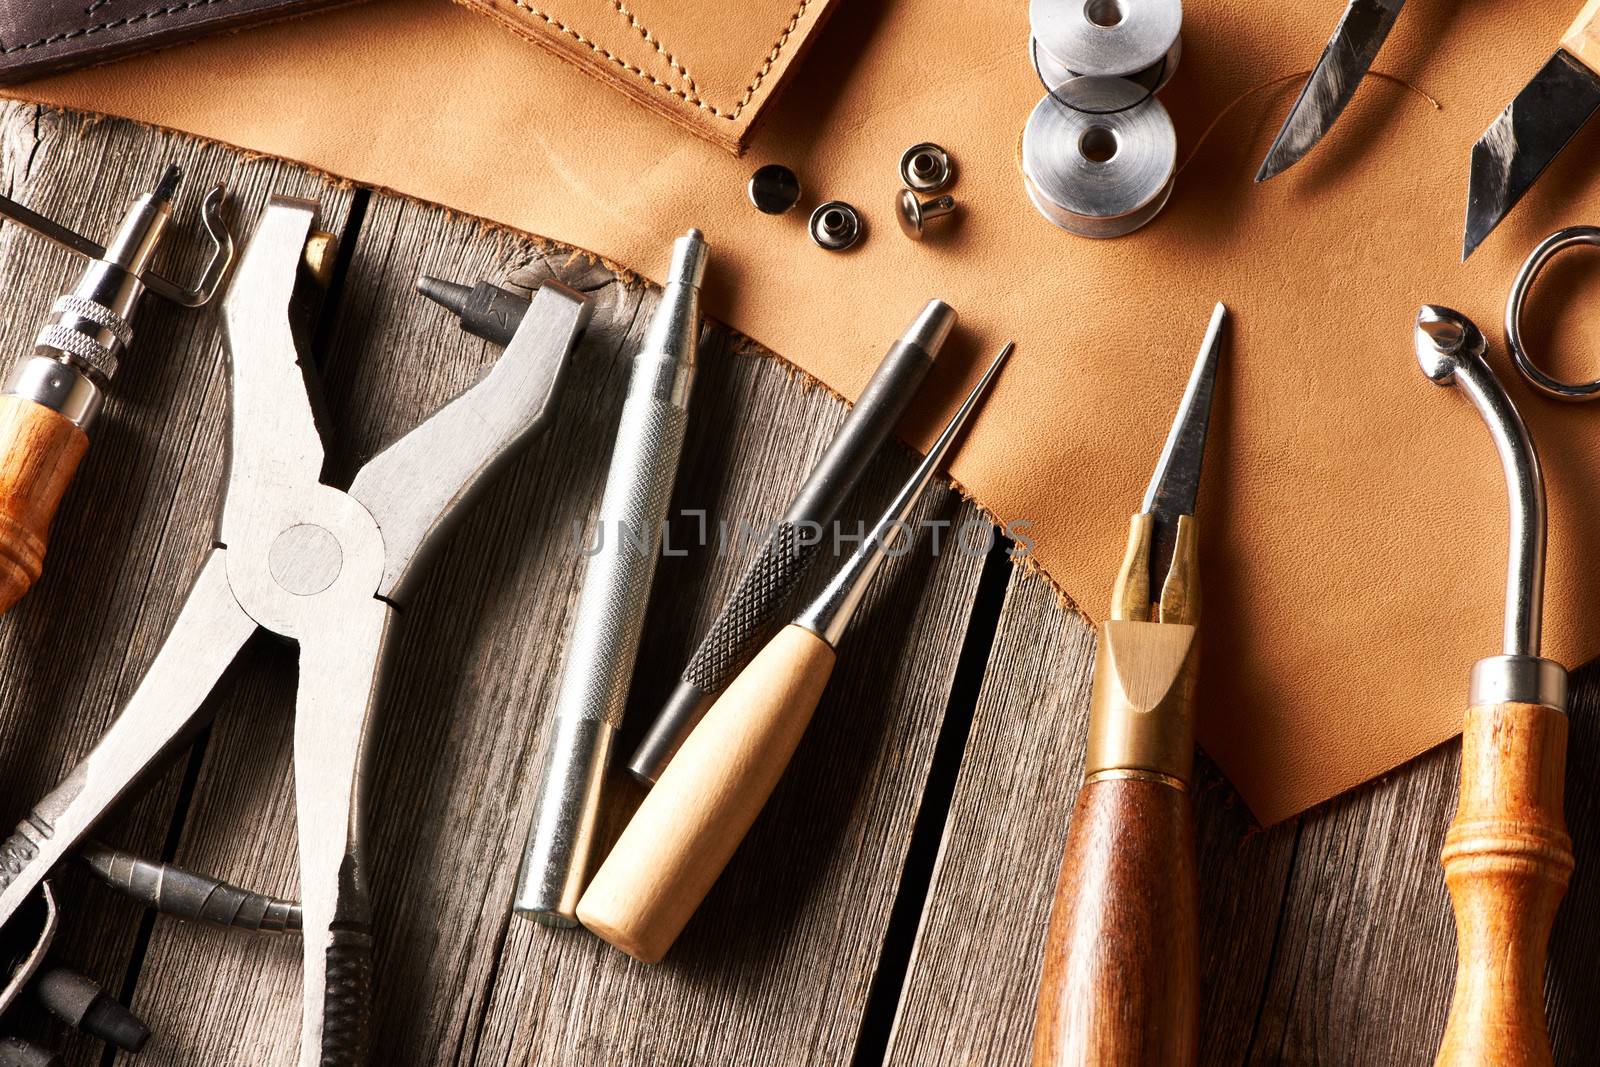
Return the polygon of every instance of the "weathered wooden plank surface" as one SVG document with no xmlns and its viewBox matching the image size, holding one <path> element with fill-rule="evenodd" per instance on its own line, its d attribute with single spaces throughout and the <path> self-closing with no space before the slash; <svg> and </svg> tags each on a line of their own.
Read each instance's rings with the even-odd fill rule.
<svg viewBox="0 0 1600 1067">
<path fill-rule="evenodd" d="M 1460 745 L 1452 742 L 1341 798 L 1268 831 L 1255 830 L 1229 786 L 1203 758 L 1197 802 L 1202 938 L 1202 1061 L 1207 1064 L 1424 1065 L 1431 1063 L 1442 1032 L 1454 976 L 1454 928 L 1438 858 L 1455 799 Z M 900 1006 L 888 1062 L 896 1064 L 1026 1064 L 1042 946 L 1062 847 L 1081 772 L 1094 635 L 1036 581 L 1013 578 Z M 1600 836 L 1594 827 L 1600 743 L 1591 725 L 1600 703 L 1600 670 L 1590 667 L 1577 674 L 1566 808 L 1579 863 L 1553 935 L 1546 987 L 1556 1063 L 1600 1063 L 1600 1024 L 1590 1006 L 1598 986 L 1592 962 L 1600 948 L 1600 878 L 1593 874 Z"/>
<path fill-rule="evenodd" d="M 10 825 L 92 745 L 141 676 L 181 602 L 198 556 L 209 543 L 222 429 L 220 352 L 215 311 L 188 312 L 148 296 L 136 322 L 136 344 L 123 363 L 79 476 L 57 519 L 43 580 L 0 624 L 0 772 L 5 824 Z M 169 160 L 186 169 L 178 231 L 170 235 L 160 263 L 183 279 L 197 271 L 201 249 L 189 236 L 200 194 L 215 180 L 224 178 L 242 201 L 258 204 L 269 190 L 322 195 L 333 227 L 338 228 L 351 194 L 328 189 L 301 169 L 117 122 L 86 128 L 79 119 L 37 115 L 32 107 L 0 105 L 0 135 L 6 192 L 32 207 L 103 240 L 120 219 L 133 193 L 149 189 Z M 0 329 L 7 361 L 27 351 L 56 294 L 71 286 L 82 271 L 82 261 L 13 225 L 0 226 L 0 280 L 8 312 Z M 116 991 L 136 948 L 139 911 L 68 871 L 63 880 L 70 904 L 60 952 Z M 167 834 L 182 774 L 182 761 L 147 796 L 108 827 L 108 836 L 156 854 Z M 72 1048 L 78 1062 L 99 1061 L 99 1043 L 78 1040 Z"/>
<path fill-rule="evenodd" d="M 527 267 L 593 291 L 600 305 L 556 424 L 481 502 L 453 538 L 409 612 L 377 738 L 371 809 L 379 967 L 377 1063 L 843 1062 L 851 1055 L 982 564 L 982 554 L 917 552 L 891 564 L 846 646 L 832 687 L 784 785 L 666 966 L 643 969 L 581 932 L 554 932 L 508 918 L 507 906 L 541 755 L 542 726 L 582 568 L 570 523 L 594 512 L 629 359 L 656 297 L 607 273 L 398 198 L 372 196 L 355 230 L 347 276 L 331 297 L 323 368 L 334 432 L 329 472 L 335 481 L 464 385 L 496 354 L 410 290 L 419 270 L 469 280 Z M 46 754 L 18 753 L 35 770 L 5 791 L 14 816 L 96 738 L 121 695 L 135 685 L 208 540 L 227 412 L 213 316 L 184 344 L 142 345 L 145 359 L 163 350 L 171 395 L 152 395 L 123 429 L 124 470 L 86 470 L 56 551 L 82 551 L 103 575 L 132 554 L 90 542 L 154 540 L 122 588 L 89 581 L 65 607 L 60 588 L 41 588 L 22 624 L 7 619 L 6 707 L 22 708 L 92 682 L 107 689 Z M 138 1064 L 291 1063 L 299 1021 L 299 947 L 289 938 L 255 938 L 158 920 L 142 945 L 135 911 L 113 903 L 109 915 L 80 913 L 76 944 L 105 947 L 80 959 L 99 977 L 114 979 L 137 950 L 132 1002 L 158 1031 Z M 262 640 L 223 686 L 190 791 L 170 781 L 160 808 L 112 837 L 154 853 L 170 832 L 180 861 L 274 893 L 296 892 L 290 745 L 295 664 L 293 649 Z M 843 406 L 822 391 L 804 389 L 774 360 L 733 352 L 731 335 L 710 332 L 676 507 L 759 524 L 774 517 L 843 417 Z M 745 557 L 699 550 L 662 560 L 630 722 L 653 711 Z M 65 141 L 33 159 L 38 172 L 97 175 L 95 188 L 136 184 L 101 159 L 129 139 L 155 159 L 164 143 L 114 121 L 76 137 L 76 121 L 44 115 L 37 128 Z M 38 627 L 73 628 L 63 609 L 111 615 L 44 679 L 36 677 Z M 303 175 L 272 183 L 273 167 L 253 163 L 263 178 L 240 195 L 239 218 L 254 218 L 271 183 L 342 205 L 350 198 Z M 134 650 L 100 664 L 119 611 L 143 598 L 158 606 Z M 871 516 L 915 460 L 896 451 L 859 496 L 857 513 Z M 960 526 L 977 512 L 944 489 L 931 493 L 920 514 Z M 159 483 L 132 477 L 143 449 L 171 454 Z M 31 292 L 55 286 L 9 259 L 6 277 Z M 13 111 L 14 136 L 31 135 L 32 115 Z M 79 1043 L 72 1062 L 99 1062 L 98 1049 Z M 214 168 L 235 165 L 233 154 L 208 148 Z M 688 518 L 673 527 L 686 543 L 697 525 Z M 628 787 L 617 788 L 613 811 L 625 812 Z M 176 794 L 186 805 L 168 830 Z M 145 334 L 170 327 L 149 315 Z"/>
<path fill-rule="evenodd" d="M 470 281 L 523 268 L 592 290 L 600 306 L 556 427 L 490 491 L 451 540 L 409 613 L 378 735 L 372 814 L 379 943 L 379 1063 L 877 1063 L 868 1006 L 895 1014 L 887 1061 L 904 1065 L 1025 1063 L 1047 911 L 1081 765 L 1093 633 L 1036 578 L 1013 573 L 976 707 L 951 694 L 960 650 L 996 621 L 971 617 L 983 560 L 956 552 L 897 561 L 845 649 L 834 686 L 777 797 L 667 964 L 634 965 L 583 933 L 538 929 L 506 915 L 562 645 L 582 570 L 569 522 L 595 509 L 625 365 L 655 296 L 590 265 L 400 199 L 331 188 L 299 169 L 111 121 L 93 126 L 11 104 L 0 110 L 5 188 L 32 206 L 101 233 L 170 157 L 188 167 L 190 195 L 217 176 L 235 184 L 247 225 L 269 189 L 316 196 L 351 244 L 348 271 L 330 301 L 318 342 L 335 433 L 330 475 L 337 480 L 464 385 L 495 355 L 410 292 L 419 270 Z M 1228 786 L 1203 760 L 1198 800 L 1206 1064 L 1427 1064 L 1442 1027 L 1452 972 L 1453 932 L 1436 856 L 1454 801 L 1457 748 L 1448 744 L 1380 781 L 1270 831 L 1255 830 Z M 139 339 L 61 522 L 44 583 L 0 627 L 0 818 L 13 819 L 97 738 L 159 644 L 209 536 L 227 414 L 215 314 L 176 311 L 151 299 L 141 314 Z M 267 1064 L 292 1061 L 299 997 L 298 944 L 149 920 L 69 870 L 63 955 L 135 1001 L 159 1033 L 137 1064 Z M 218 693 L 216 728 L 107 829 L 110 838 L 280 893 L 296 891 L 289 749 L 296 658 L 291 648 L 260 641 Z M 842 417 L 840 404 L 710 331 L 676 506 L 759 523 L 776 514 Z M 1548 993 L 1558 1063 L 1600 1062 L 1592 960 L 1600 949 L 1600 829 L 1595 829 L 1600 675 L 1590 669 L 1577 687 L 1567 798 L 1579 864 L 1552 943 Z M 634 734 L 659 701 L 743 560 L 694 551 L 662 560 L 628 721 Z M 43 310 L 77 270 L 64 252 L 0 226 L 0 284 L 13 311 L 0 328 L 11 352 L 26 351 Z M 972 716 L 947 816 L 930 780 L 956 771 L 933 760 L 940 725 Z M 913 821 L 945 828 L 930 887 L 902 882 Z M 897 909 L 921 917 L 903 984 L 885 926 Z M 861 495 L 856 511 L 870 514 L 913 461 L 899 454 Z M 923 511 L 962 524 L 976 513 L 944 492 Z M 101 1063 L 97 1043 L 73 1040 L 69 1063 Z M 632 787 L 614 782 L 610 817 L 626 815 Z M 175 239 L 180 267 L 193 269 L 194 249 Z M 678 519 L 676 543 L 693 540 L 694 519 Z"/>
<path fill-rule="evenodd" d="M 1063 605 L 1045 582 L 1019 571 L 1013 576 L 900 1006 L 887 1062 L 894 1065 L 1028 1063 L 1040 959 L 1070 811 L 1081 775 L 1094 647 L 1093 628 Z M 1202 1020 L 1207 1062 L 1239 1063 L 1271 953 L 1272 930 L 1293 847 L 1292 835 L 1258 833 L 1220 776 L 1202 758 L 1197 801 L 1197 831 L 1203 874 L 1200 900 L 1204 986 Z"/>
</svg>

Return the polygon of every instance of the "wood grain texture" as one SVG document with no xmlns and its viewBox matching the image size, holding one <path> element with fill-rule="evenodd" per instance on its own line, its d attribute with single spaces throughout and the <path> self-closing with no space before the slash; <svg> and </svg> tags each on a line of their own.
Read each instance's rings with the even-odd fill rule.
<svg viewBox="0 0 1600 1067">
<path fill-rule="evenodd" d="M 1588 0 L 1561 39 L 1561 46 L 1581 61 L 1591 70 L 1600 75 L 1600 0 Z"/>
<path fill-rule="evenodd" d="M 1460 797 L 1457 813 L 1446 836 L 1442 860 L 1456 916 L 1458 964 L 1453 1000 L 1437 1062 L 1443 1067 L 1460 1067 L 1485 1063 L 1532 1066 L 1552 1063 L 1544 1013 L 1545 954 L 1550 930 L 1573 868 L 1573 855 L 1562 812 L 1568 720 L 1563 712 L 1535 705 L 1516 703 L 1473 707 L 1467 713 L 1463 737 Z"/>
<path fill-rule="evenodd" d="M 1086 783 L 1075 801 L 1044 954 L 1033 1043 L 1033 1067 L 1181 1067 L 1195 1063 L 1198 1055 L 1198 948 L 1193 821 L 1189 793 L 1163 782 L 1113 778 Z"/>
<path fill-rule="evenodd" d="M 578 903 L 578 918 L 586 928 L 641 962 L 656 963 L 664 956 L 726 866 L 783 775 L 823 693 L 837 658 L 833 648 L 812 632 L 792 623 L 779 631 L 730 684 L 691 733 L 633 815 Z"/>
<path fill-rule="evenodd" d="M 33 591 L 0 621 L 0 805 L 9 826 L 88 751 L 139 679 L 169 627 L 209 541 L 222 463 L 223 394 L 216 310 L 179 309 L 155 297 L 144 300 L 134 322 L 135 338 L 95 428 L 95 439 L 55 520 L 50 543 L 51 564 Z M 199 191 L 224 178 L 240 203 L 260 205 L 269 189 L 322 198 L 331 226 L 340 228 L 350 196 L 299 168 L 119 122 L 92 123 L 15 103 L 0 104 L 0 174 L 8 195 L 91 236 L 111 233 L 133 195 L 149 188 L 169 161 L 181 165 L 187 177 L 178 197 L 175 224 L 158 255 L 158 267 L 170 276 L 194 277 L 207 251 L 195 234 Z M 59 955 L 114 992 L 121 990 L 139 941 L 141 910 L 68 869 L 62 876 L 63 918 Z M 0 351 L 7 359 L 26 354 L 56 295 L 69 290 L 82 270 L 82 260 L 14 226 L 0 227 L 0 286 L 9 312 L 0 323 Z M 184 772 L 182 757 L 137 801 L 106 823 L 105 838 L 157 855 L 169 833 Z M 103 1046 L 89 1038 L 66 1036 L 68 1063 L 99 1063 Z M 41 1019 L 26 1019 L 31 1033 L 63 1035 L 61 1029 Z M 224 213 L 237 224 L 241 214 L 231 205 Z"/>
<path fill-rule="evenodd" d="M 895 1065 L 953 1064 L 1005 1066 L 1027 1064 L 1052 895 L 1081 777 L 1095 642 L 1093 630 L 1037 578 L 1014 572 L 901 999 L 886 1061 Z M 1202 1063 L 1242 1063 L 1271 961 L 1277 916 L 1293 853 L 1293 829 L 1261 834 L 1208 760 L 1198 759 L 1194 786 L 1196 851 L 1199 858 L 1200 1042 Z"/>
<path fill-rule="evenodd" d="M 329 478 L 335 482 L 470 381 L 496 353 L 410 289 L 419 271 L 468 280 L 522 270 L 587 289 L 600 303 L 557 422 L 464 519 L 408 610 L 377 735 L 371 798 L 378 967 L 376 1063 L 844 1062 L 851 1055 L 967 622 L 982 556 L 919 549 L 887 567 L 788 776 L 666 966 L 648 975 L 584 932 L 550 932 L 509 918 L 510 887 L 529 819 L 544 720 L 582 567 L 573 526 L 595 511 L 628 365 L 656 296 L 558 248 L 549 253 L 442 211 L 374 195 L 319 347 L 332 431 Z M 5 794 L 16 815 L 91 743 L 143 670 L 207 543 L 219 481 L 226 408 L 214 317 L 185 320 L 147 302 L 140 321 L 163 389 L 147 384 L 137 355 L 124 376 L 140 407 L 114 402 L 105 472 L 92 449 L 57 538 L 92 560 L 41 587 L 6 622 L 4 758 L 30 767 Z M 845 415 L 838 401 L 797 381 L 776 361 L 738 352 L 729 333 L 709 332 L 694 403 L 720 416 L 692 420 L 668 556 L 662 560 L 629 722 L 656 708 L 754 545 L 715 550 L 718 518 L 762 524 L 778 515 Z M 137 975 L 124 976 L 142 925 L 138 909 L 79 885 L 69 914 L 69 952 L 113 990 L 126 986 L 156 1035 L 134 1064 L 269 1064 L 291 1061 L 299 1020 L 299 945 L 155 919 Z M 183 766 L 110 830 L 113 839 L 154 855 L 169 838 L 179 861 L 269 892 L 296 893 L 290 742 L 296 653 L 292 648 L 261 641 L 218 690 L 215 726 L 188 765 L 193 801 L 172 819 Z M 350 196 L 296 170 L 108 121 L 80 130 L 78 120 L 13 109 L 10 137 L 55 139 L 71 149 L 33 162 L 80 196 L 82 174 L 135 188 L 128 161 L 177 154 L 196 182 L 233 167 L 246 212 L 259 210 L 269 186 L 321 198 L 339 231 Z M 849 519 L 874 516 L 915 463 L 909 451 L 892 451 L 849 506 Z M 974 509 L 946 490 L 931 491 L 917 518 L 989 529 Z M 0 243 L 9 284 L 56 290 L 3 229 Z M 620 775 L 607 808 L 619 822 L 638 795 Z M 36 636 L 68 633 L 85 632 L 40 664 Z M 100 1063 L 97 1043 L 76 1041 L 68 1062 Z M 696 550 L 698 509 L 709 515 L 712 550 Z M 94 716 L 75 717 L 84 686 L 99 687 Z M 793 1036 L 773 1041 L 772 1019 L 794 1022 Z M 75 601 L 51 591 L 85 574 Z"/>
<path fill-rule="evenodd" d="M 89 443 L 86 433 L 60 413 L 16 396 L 0 396 L 0 615 L 9 610 L 41 575 L 50 525 Z"/>
<path fill-rule="evenodd" d="M 373 798 L 380 1062 L 400 1064 L 850 1064 L 862 1020 L 880 949 L 966 626 L 979 561 L 915 553 L 886 572 L 783 783 L 663 967 L 639 968 L 584 933 L 543 931 L 506 915 L 541 745 L 540 727 L 581 571 L 566 548 L 572 516 L 592 514 L 628 353 L 654 297 L 558 249 L 548 254 L 445 213 L 379 195 L 372 198 L 322 344 L 335 445 L 329 475 L 336 481 L 462 386 L 495 354 L 410 293 L 417 270 L 468 280 L 522 268 L 587 288 L 602 304 L 557 425 L 465 518 L 409 612 L 378 733 Z M 1202 754 L 1194 790 L 1199 884 L 1202 1064 L 1428 1065 L 1443 1034 L 1454 965 L 1452 916 L 1438 861 L 1455 794 L 1459 750 L 1452 743 L 1293 822 L 1261 832 Z M 152 298 L 140 310 L 135 344 L 52 536 L 53 567 L 0 625 L 0 799 L 12 820 L 91 745 L 150 660 L 209 540 L 226 410 L 214 313 L 176 310 Z M 1026 1064 L 1050 900 L 1081 768 L 1094 634 L 1037 576 L 1013 575 L 899 1004 L 888 1060 L 898 1066 Z M 66 871 L 62 955 L 114 991 L 129 988 L 158 1033 L 134 1065 L 281 1063 L 298 1025 L 298 944 L 156 920 L 146 948 L 140 910 Z M 182 760 L 106 828 L 112 840 L 157 855 L 169 840 L 182 860 L 264 890 L 296 892 L 289 752 L 295 651 L 261 642 L 219 690 L 217 721 L 198 759 Z M 103 233 L 171 157 L 189 174 L 174 238 L 193 232 L 193 192 L 221 176 L 256 210 L 270 189 L 318 197 L 337 232 L 353 197 L 294 167 L 110 120 L 92 124 L 14 104 L 0 108 L 0 174 L 7 192 L 90 233 Z M 676 506 L 760 521 L 778 515 L 844 414 L 840 404 L 711 330 L 696 394 L 726 417 L 692 422 Z M 1566 808 L 1578 862 L 1551 939 L 1545 1001 L 1556 1063 L 1592 1063 L 1600 1038 L 1595 961 L 1600 948 L 1600 730 L 1600 670 L 1575 675 Z M 662 559 L 628 719 L 632 731 L 657 708 L 746 558 L 692 550 Z M 41 317 L 79 269 L 68 253 L 0 226 L 0 287 L 12 312 L 0 326 L 8 352 L 26 353 Z M 864 486 L 855 513 L 870 516 L 912 464 L 906 455 Z M 188 277 L 199 264 L 197 243 L 168 238 L 162 269 Z M 945 493 L 922 512 L 960 525 L 976 513 Z M 101 1064 L 98 1042 L 70 1039 L 69 1064 Z M 621 774 L 610 786 L 618 820 L 638 794 Z M 674 554 L 698 531 L 690 514 L 673 522 Z"/>
</svg>

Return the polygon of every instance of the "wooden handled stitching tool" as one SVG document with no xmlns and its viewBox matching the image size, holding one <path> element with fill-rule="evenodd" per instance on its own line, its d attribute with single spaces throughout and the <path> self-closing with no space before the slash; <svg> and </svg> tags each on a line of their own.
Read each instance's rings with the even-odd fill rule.
<svg viewBox="0 0 1600 1067">
<path fill-rule="evenodd" d="M 223 306 L 231 414 L 228 473 L 215 538 L 175 622 L 144 677 L 98 744 L 0 845 L 0 927 L 7 925 L 51 870 L 204 720 L 208 696 L 246 641 L 261 629 L 296 643 L 299 657 L 294 753 L 303 948 L 303 1003 L 299 1061 L 304 1066 L 365 1063 L 369 1049 L 372 974 L 371 873 L 364 843 L 364 794 L 371 733 L 398 618 L 432 549 L 480 488 L 550 419 L 574 347 L 589 317 L 589 299 L 550 281 L 541 286 L 502 356 L 478 381 L 364 464 L 345 491 L 323 482 L 325 447 L 314 413 L 303 343 L 320 285 L 306 261 L 306 248 L 333 242 L 316 229 L 316 203 L 274 196 L 257 226 Z M 111 871 L 114 882 L 136 884 L 161 871 Z"/>
<path fill-rule="evenodd" d="M 1464 261 L 1511 210 L 1557 156 L 1600 107 L 1600 0 L 1588 0 L 1560 40 L 1560 47 L 1504 109 L 1471 149 L 1469 188 L 1462 256 Z"/>
<path fill-rule="evenodd" d="M 933 299 L 889 351 L 823 456 L 819 459 L 782 518 L 753 559 L 683 671 L 681 678 L 629 761 L 628 770 L 643 783 L 653 784 L 689 733 L 720 694 L 780 626 L 784 610 L 823 543 L 822 529 L 834 520 L 845 498 L 852 492 L 922 384 L 957 318 L 945 302 Z"/>
<path fill-rule="evenodd" d="M 1115 584 L 1111 612 L 1099 633 L 1083 784 L 1075 803 L 1052 911 L 1037 1006 L 1033 1060 L 1035 1067 L 1166 1067 L 1194 1063 L 1198 1052 L 1198 946 L 1194 845 L 1190 794 L 1194 741 L 1192 714 L 1200 601 L 1195 508 L 1227 309 L 1218 303 L 1139 513 L 1131 521 L 1127 551 Z"/>
<path fill-rule="evenodd" d="M 1567 731 L 1567 673 L 1558 663 L 1539 657 L 1547 516 L 1539 460 L 1525 424 L 1486 361 L 1484 336 L 1470 320 L 1452 309 L 1429 305 L 1419 311 L 1414 334 L 1415 352 L 1424 374 L 1435 383 L 1462 389 L 1487 423 L 1504 469 L 1509 497 L 1509 545 L 1502 654 L 1479 660 L 1472 669 L 1463 740 L 1459 805 L 1441 856 L 1456 917 L 1458 964 L 1454 996 L 1436 1063 L 1441 1067 L 1550 1064 L 1552 1060 L 1544 1015 L 1543 976 L 1548 937 L 1574 863 L 1562 809 Z"/>
<path fill-rule="evenodd" d="M 993 361 L 864 542 L 815 600 L 755 655 L 695 727 L 645 799 L 579 901 L 577 914 L 584 927 L 641 962 L 657 962 L 664 956 L 725 867 L 772 792 L 799 743 L 831 675 L 838 646 L 869 585 L 943 459 L 1013 348 L 1008 343 Z"/>
<path fill-rule="evenodd" d="M 101 407 L 104 390 L 115 375 L 120 354 L 132 341 L 131 317 L 146 289 L 187 308 L 205 305 L 215 293 L 233 257 L 233 240 L 219 213 L 226 187 L 219 182 L 202 201 L 201 217 L 212 246 L 211 258 L 194 288 L 182 288 L 149 268 L 169 221 L 181 170 L 169 165 L 155 189 L 134 201 L 108 246 L 103 246 L 1 195 L 0 214 L 92 261 L 73 291 L 58 298 L 36 339 L 34 354 L 14 366 L 0 399 L 0 614 L 10 609 L 41 575 L 50 523 L 88 446 L 87 432 Z"/>
</svg>

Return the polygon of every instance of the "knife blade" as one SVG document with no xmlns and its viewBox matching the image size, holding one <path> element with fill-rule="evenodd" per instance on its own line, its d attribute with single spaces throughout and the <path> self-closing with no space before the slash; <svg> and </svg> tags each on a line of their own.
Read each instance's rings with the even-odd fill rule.
<svg viewBox="0 0 1600 1067">
<path fill-rule="evenodd" d="M 1467 210 L 1462 256 L 1464 262 L 1530 188 L 1559 153 L 1600 107 L 1600 74 L 1563 48 L 1529 81 L 1472 147 Z"/>
<path fill-rule="evenodd" d="M 1255 179 L 1260 183 L 1291 167 L 1319 142 L 1343 112 L 1388 35 L 1405 0 L 1351 0 L 1267 154 Z"/>
</svg>

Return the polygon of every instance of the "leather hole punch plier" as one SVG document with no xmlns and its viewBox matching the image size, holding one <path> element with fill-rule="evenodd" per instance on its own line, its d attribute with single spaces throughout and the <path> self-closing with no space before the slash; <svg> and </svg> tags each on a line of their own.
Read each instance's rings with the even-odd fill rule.
<svg viewBox="0 0 1600 1067">
<path fill-rule="evenodd" d="M 590 315 L 588 299 L 556 283 L 544 283 L 500 358 L 479 381 L 365 464 L 345 492 L 321 481 L 325 455 L 308 393 L 308 364 L 302 346 L 310 273 L 302 264 L 308 241 L 317 240 L 315 202 L 274 197 L 264 212 L 224 302 L 232 417 L 229 469 L 215 541 L 165 642 L 135 692 L 94 750 L 26 817 L 0 849 L 0 924 L 7 922 L 46 876 L 201 718 L 206 697 L 246 640 L 259 628 L 290 639 L 300 647 L 294 754 L 304 949 L 304 993 L 300 1061 L 303 1065 L 357 1064 L 368 1056 L 372 956 L 369 871 L 363 848 L 364 790 L 370 724 L 377 706 L 395 617 L 430 546 L 490 473 L 549 418 L 573 349 Z"/>
</svg>

